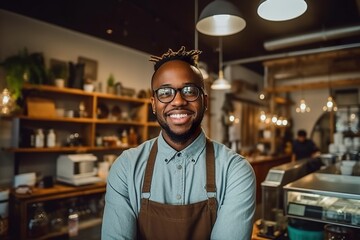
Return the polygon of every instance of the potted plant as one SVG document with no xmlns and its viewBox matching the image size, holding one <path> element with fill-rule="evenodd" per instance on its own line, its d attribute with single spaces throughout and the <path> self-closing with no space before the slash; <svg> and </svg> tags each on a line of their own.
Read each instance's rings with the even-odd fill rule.
<svg viewBox="0 0 360 240">
<path fill-rule="evenodd" d="M 85 78 L 83 87 L 84 91 L 89 92 L 93 92 L 95 87 L 94 85 L 94 81 L 91 79 L 86 79 Z"/>
<path fill-rule="evenodd" d="M 65 85 L 65 83 L 68 78 L 68 71 L 67 64 L 64 62 L 52 59 L 50 62 L 51 68 L 50 66 L 49 73 L 49 78 L 53 81 L 55 86 L 60 87 L 64 87 Z"/>
<path fill-rule="evenodd" d="M 5 77 L 6 83 L 8 88 L 11 93 L 13 100 L 16 101 L 23 96 L 21 92 L 23 86 L 26 82 L 34 84 L 42 84 L 47 80 L 46 75 L 43 58 L 42 54 L 38 53 L 29 54 L 26 48 L 25 48 L 16 55 L 11 56 L 7 58 L 2 62 L 0 64 L 5 70 Z"/>
<path fill-rule="evenodd" d="M 107 80 L 107 93 L 114 94 L 115 92 L 115 79 L 113 75 L 114 74 L 110 74 Z"/>
</svg>

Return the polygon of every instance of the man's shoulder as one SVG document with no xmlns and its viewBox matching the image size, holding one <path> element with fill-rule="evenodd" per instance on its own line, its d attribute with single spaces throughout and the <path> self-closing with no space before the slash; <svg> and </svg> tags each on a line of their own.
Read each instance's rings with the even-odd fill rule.
<svg viewBox="0 0 360 240">
<path fill-rule="evenodd" d="M 224 144 L 214 140 L 210 140 L 213 142 L 214 146 L 215 154 L 217 155 L 221 155 L 226 156 L 231 158 L 235 158 L 244 159 L 244 157 L 235 151 Z"/>
</svg>

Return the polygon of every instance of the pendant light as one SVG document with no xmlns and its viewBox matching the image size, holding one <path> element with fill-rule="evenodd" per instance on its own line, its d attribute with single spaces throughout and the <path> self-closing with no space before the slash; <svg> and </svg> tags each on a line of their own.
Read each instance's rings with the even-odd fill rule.
<svg viewBox="0 0 360 240">
<path fill-rule="evenodd" d="M 331 93 L 327 99 L 326 105 L 324 106 L 323 107 L 323 111 L 331 112 L 332 111 L 337 111 L 337 107 L 335 102 L 331 95 Z"/>
<path fill-rule="evenodd" d="M 296 109 L 296 112 L 299 113 L 303 113 L 310 112 L 310 108 L 306 103 L 304 98 L 301 98 L 300 103 L 299 101 L 299 105 Z"/>
<path fill-rule="evenodd" d="M 229 82 L 224 78 L 224 76 L 222 68 L 222 39 L 223 38 L 219 37 L 219 74 L 218 79 L 215 80 L 211 86 L 211 89 L 218 90 L 226 90 L 231 88 L 231 86 Z"/>
<path fill-rule="evenodd" d="M 200 15 L 199 20 L 196 25 L 196 29 L 200 32 L 207 35 L 216 36 L 225 36 L 234 34 L 239 32 L 245 28 L 246 23 L 240 12 L 235 5 L 230 2 L 226 0 L 215 0 L 206 6 L 203 10 Z"/>
<path fill-rule="evenodd" d="M 0 116 L 5 116 L 10 115 L 14 108 L 14 102 L 12 98 L 10 93 L 6 87 L 0 94 Z"/>
<path fill-rule="evenodd" d="M 257 11 L 258 15 L 262 18 L 266 20 L 275 21 L 284 21 L 293 19 L 300 16 L 306 11 L 307 7 L 307 3 L 303 0 L 260 0 L 260 2 Z"/>
<path fill-rule="evenodd" d="M 298 107 L 296 108 L 296 112 L 299 113 L 306 113 L 311 111 L 310 107 L 306 104 L 303 92 L 303 88 L 301 86 L 301 97 Z M 299 72 L 301 79 L 301 85 L 303 85 L 303 79 L 305 77 L 301 74 L 300 73 L 300 71 L 297 72 Z M 300 69 L 299 66 L 298 69 Z"/>
<path fill-rule="evenodd" d="M 329 96 L 328 96 L 326 104 L 323 107 L 323 111 L 331 112 L 332 111 L 337 111 L 337 106 L 333 98 L 331 93 L 332 93 L 330 78 L 330 66 L 329 69 L 328 79 L 329 91 Z"/>
</svg>

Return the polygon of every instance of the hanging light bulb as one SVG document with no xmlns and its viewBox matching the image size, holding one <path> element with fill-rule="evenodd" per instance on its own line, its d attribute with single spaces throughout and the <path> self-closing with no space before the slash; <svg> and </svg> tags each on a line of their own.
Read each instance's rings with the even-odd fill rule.
<svg viewBox="0 0 360 240">
<path fill-rule="evenodd" d="M 325 106 L 323 106 L 323 111 L 331 112 L 332 111 L 337 111 L 337 107 L 335 102 L 332 97 L 333 96 L 329 96 L 328 98 Z"/>
<path fill-rule="evenodd" d="M 265 92 L 261 91 L 263 92 L 260 92 L 259 97 L 260 100 L 265 100 L 266 96 Z"/>
<path fill-rule="evenodd" d="M 288 121 L 285 117 L 282 121 L 282 125 L 285 126 L 289 125 L 288 124 Z"/>
<path fill-rule="evenodd" d="M 276 124 L 276 123 L 278 119 L 277 115 L 273 115 L 271 119 L 272 123 Z"/>
<path fill-rule="evenodd" d="M 296 109 L 296 112 L 299 113 L 303 113 L 310 112 L 310 107 L 306 105 L 305 99 L 303 97 L 300 101 L 299 105 Z"/>
<path fill-rule="evenodd" d="M 261 111 L 260 114 L 260 120 L 261 122 L 265 122 L 265 121 L 267 117 L 264 111 Z"/>
</svg>

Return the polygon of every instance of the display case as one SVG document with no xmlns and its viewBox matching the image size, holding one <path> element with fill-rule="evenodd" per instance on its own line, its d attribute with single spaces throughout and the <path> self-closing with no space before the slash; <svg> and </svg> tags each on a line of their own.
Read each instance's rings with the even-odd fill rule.
<svg viewBox="0 0 360 240">
<path fill-rule="evenodd" d="M 105 202 L 104 198 L 106 185 L 102 182 L 76 187 L 68 185 L 56 184 L 54 187 L 46 189 L 42 188 L 33 188 L 31 193 L 25 194 L 20 194 L 13 190 L 10 195 L 10 217 L 11 239 L 68 239 L 70 232 L 74 230 L 74 223 L 70 221 L 75 213 L 77 218 L 76 227 L 77 234 L 80 234 L 87 229 L 100 226 L 102 222 L 102 215 Z"/>
<path fill-rule="evenodd" d="M 322 173 L 312 173 L 298 180 L 284 186 L 284 199 L 286 206 L 285 211 L 288 217 L 309 220 L 346 226 L 360 229 L 360 176 L 351 176 Z"/>
</svg>

